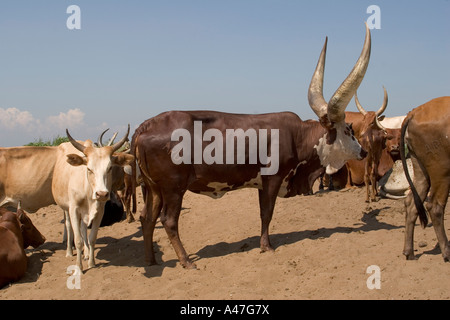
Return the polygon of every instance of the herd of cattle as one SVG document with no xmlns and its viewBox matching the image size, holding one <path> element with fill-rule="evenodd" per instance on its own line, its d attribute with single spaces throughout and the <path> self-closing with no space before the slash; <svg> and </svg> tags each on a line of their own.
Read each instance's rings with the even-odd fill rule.
<svg viewBox="0 0 450 320">
<path fill-rule="evenodd" d="M 406 223 L 404 254 L 408 259 L 413 259 L 413 231 L 418 216 L 424 228 L 430 215 L 444 259 L 450 260 L 450 250 L 443 223 L 443 217 L 449 192 L 450 176 L 450 97 L 437 98 L 414 109 L 406 116 L 387 119 L 382 115 L 389 103 L 386 88 L 382 105 L 377 111 L 368 111 L 360 103 L 356 92 L 363 79 L 369 63 L 371 48 L 371 35 L 367 25 L 363 49 L 353 69 L 328 102 L 322 97 L 327 43 L 326 39 L 308 90 L 308 102 L 320 121 L 304 120 L 289 112 L 255 115 L 233 114 L 209 111 L 174 111 L 163 113 L 144 122 L 135 130 L 129 150 L 120 151 L 128 140 L 130 128 L 120 141 L 103 144 L 101 135 L 98 143 L 76 141 L 67 130 L 68 142 L 56 147 L 28 147 L 0 148 L 0 287 L 20 279 L 28 268 L 25 250 L 28 246 L 39 247 L 45 240 L 25 212 L 33 213 L 46 206 L 57 204 L 64 213 L 67 236 L 67 256 L 72 257 L 74 244 L 77 254 L 77 266 L 83 271 L 82 257 L 84 253 L 89 269 L 95 266 L 94 249 L 99 228 L 103 219 L 110 215 L 107 202 L 119 198 L 123 202 L 128 222 L 133 220 L 132 211 L 136 212 L 135 189 L 141 184 L 145 203 L 140 216 L 143 233 L 146 264 L 156 264 L 153 248 L 153 234 L 156 222 L 159 217 L 182 266 L 195 269 L 179 238 L 178 223 L 183 197 L 187 190 L 217 198 L 229 191 L 244 188 L 258 188 L 261 223 L 261 251 L 273 251 L 269 237 L 269 227 L 277 197 L 289 197 L 311 193 L 316 179 L 328 180 L 329 188 L 340 188 L 361 185 L 366 187 L 366 201 L 376 201 L 379 192 L 388 197 L 397 198 L 405 197 Z M 260 169 L 271 165 L 261 160 L 249 161 L 249 149 L 244 163 L 206 163 L 195 161 L 178 165 L 172 161 L 171 152 L 176 144 L 172 135 L 175 130 L 182 129 L 194 136 L 194 124 L 197 120 L 202 122 L 204 131 L 212 129 L 224 136 L 228 128 L 240 128 L 244 133 L 242 142 L 248 148 L 250 138 L 246 139 L 245 134 L 249 129 L 270 131 L 278 128 L 278 144 L 270 143 L 274 138 L 269 133 L 266 152 L 273 154 L 273 146 L 278 147 L 278 172 L 270 175 L 261 175 Z M 353 96 L 359 112 L 344 112 Z M 203 148 L 208 147 L 207 141 L 202 141 Z M 131 198 L 134 204 L 131 210 Z"/>
</svg>

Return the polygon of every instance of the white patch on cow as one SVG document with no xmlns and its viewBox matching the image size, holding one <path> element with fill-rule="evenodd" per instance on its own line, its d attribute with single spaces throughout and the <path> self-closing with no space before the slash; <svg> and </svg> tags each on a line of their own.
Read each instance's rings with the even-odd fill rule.
<svg viewBox="0 0 450 320">
<path fill-rule="evenodd" d="M 261 175 L 259 172 L 258 175 L 254 178 L 244 183 L 245 184 L 241 187 L 244 188 L 253 188 L 262 189 L 262 180 Z"/>
<path fill-rule="evenodd" d="M 405 116 L 397 116 L 399 117 L 394 117 L 388 118 L 386 117 L 382 120 L 380 122 L 383 127 L 391 129 L 400 129 L 404 120 L 407 117 Z"/>
<path fill-rule="evenodd" d="M 211 191 L 201 191 L 200 194 L 209 196 L 210 197 L 216 199 L 221 198 L 226 192 L 231 190 L 227 190 L 232 188 L 232 186 L 226 183 L 216 182 L 210 182 L 212 183 L 208 183 L 207 187 L 215 190 Z M 222 190 L 225 189 L 225 191 Z"/>
<path fill-rule="evenodd" d="M 124 173 L 131 176 L 132 174 L 132 169 L 131 165 L 127 165 L 123 167 Z"/>
<path fill-rule="evenodd" d="M 258 175 L 250 180 L 245 182 L 242 186 L 235 188 L 231 185 L 227 183 L 216 182 L 212 182 L 208 183 L 207 187 L 210 188 L 215 189 L 211 191 L 201 191 L 200 194 L 209 196 L 210 197 L 216 199 L 220 198 L 226 193 L 229 191 L 236 190 L 244 188 L 253 188 L 262 189 L 262 182 L 261 175 L 259 172 Z"/>
<path fill-rule="evenodd" d="M 336 135 L 336 139 L 333 144 L 327 144 L 327 133 L 320 139 L 318 144 L 314 146 L 318 154 L 322 166 L 326 168 L 326 173 L 330 175 L 336 173 L 349 159 L 358 159 L 361 151 L 361 147 L 356 139 L 351 136 L 344 133 L 346 128 L 346 122 L 335 123 Z"/>
<path fill-rule="evenodd" d="M 306 164 L 307 163 L 306 159 L 305 161 L 300 162 L 296 167 L 295 169 L 291 169 L 290 171 L 284 178 L 281 185 L 277 196 L 280 197 L 285 198 L 289 191 L 287 187 L 289 183 L 289 176 L 292 175 L 292 177 L 295 176 L 296 173 L 300 165 Z"/>
<path fill-rule="evenodd" d="M 379 183 L 380 187 L 380 191 L 384 197 L 390 198 L 393 196 L 397 198 L 402 198 L 406 197 L 406 194 L 410 187 L 405 175 L 403 167 L 401 160 L 397 160 L 394 164 L 392 168 L 380 179 Z M 408 170 L 410 174 L 414 172 L 411 159 L 409 158 L 405 160 L 407 161 Z"/>
</svg>

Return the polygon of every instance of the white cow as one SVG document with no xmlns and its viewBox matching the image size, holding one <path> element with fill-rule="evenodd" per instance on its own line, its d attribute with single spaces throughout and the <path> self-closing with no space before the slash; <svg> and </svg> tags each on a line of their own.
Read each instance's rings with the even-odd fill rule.
<svg viewBox="0 0 450 320">
<path fill-rule="evenodd" d="M 61 144 L 55 166 L 52 184 L 52 193 L 57 204 L 65 211 L 65 215 L 71 218 L 66 220 L 66 226 L 68 230 L 72 228 L 77 252 L 77 266 L 83 271 L 82 256 L 83 239 L 89 252 L 89 260 L 88 264 L 89 268 L 95 267 L 94 250 L 99 226 L 104 213 L 105 202 L 109 199 L 112 186 L 112 166 L 124 166 L 135 160 L 134 156 L 122 153 L 114 154 L 127 140 L 130 128 L 128 126 L 128 131 L 124 138 L 112 146 L 98 148 L 94 147 L 92 141 L 88 140 L 82 144 L 74 140 L 67 131 L 70 143 Z M 69 231 L 68 238 L 67 255 L 72 255 L 71 236 Z M 87 239 L 87 226 L 91 226 L 91 231 Z"/>
<path fill-rule="evenodd" d="M 379 181 L 380 189 L 379 191 L 381 196 L 392 199 L 401 199 L 405 198 L 408 191 L 410 187 L 406 178 L 402 164 L 401 160 L 397 160 L 392 167 Z M 407 161 L 409 172 L 413 172 L 412 162 L 410 158 L 408 158 Z"/>
<path fill-rule="evenodd" d="M 384 119 L 380 120 L 381 125 L 385 128 L 394 129 L 400 129 L 404 120 L 406 116 L 399 116 L 395 117 L 385 117 Z"/>
</svg>

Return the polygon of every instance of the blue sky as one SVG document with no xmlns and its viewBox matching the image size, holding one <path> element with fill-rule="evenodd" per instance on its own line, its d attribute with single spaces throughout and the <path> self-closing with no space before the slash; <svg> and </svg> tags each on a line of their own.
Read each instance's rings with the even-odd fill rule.
<svg viewBox="0 0 450 320">
<path fill-rule="evenodd" d="M 382 101 L 384 84 L 390 97 L 386 116 L 403 115 L 415 107 L 433 98 L 450 94 L 450 0 L 414 1 L 372 1 L 228 0 L 150 0 L 146 1 L 82 0 L 1 0 L 0 8 L 0 146 L 6 147 L 22 145 L 40 138 L 49 139 L 65 134 L 66 127 L 79 139 L 94 139 L 106 128 L 123 133 L 127 124 L 131 123 L 132 133 L 141 122 L 164 111 L 179 109 L 206 109 L 242 113 L 258 113 L 292 111 L 304 119 L 316 118 L 307 102 L 307 89 L 325 38 L 329 37 L 323 96 L 328 100 L 350 71 L 361 51 L 364 38 L 364 22 L 372 15 L 366 11 L 371 4 L 379 6 L 381 13 L 381 29 L 372 31 L 372 56 L 367 72 L 358 92 L 361 103 L 368 109 L 378 108 Z M 68 6 L 79 5 L 81 12 L 81 30 L 69 30 L 66 25 Z M 357 111 L 353 99 L 346 110 Z"/>
</svg>

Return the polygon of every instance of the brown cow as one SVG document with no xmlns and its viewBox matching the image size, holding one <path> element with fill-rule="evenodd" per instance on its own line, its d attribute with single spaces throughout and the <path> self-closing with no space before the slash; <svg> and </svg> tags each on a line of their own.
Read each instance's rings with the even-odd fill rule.
<svg viewBox="0 0 450 320">
<path fill-rule="evenodd" d="M 449 194 L 450 180 L 450 96 L 434 99 L 412 110 L 403 122 L 400 149 L 401 157 L 406 177 L 411 188 L 410 192 L 405 200 L 406 215 L 405 232 L 405 240 L 403 253 L 409 261 L 414 259 L 414 251 L 413 238 L 415 223 L 419 215 L 421 225 L 425 228 L 428 223 L 427 211 L 431 218 L 442 254 L 445 261 L 450 261 L 450 250 L 444 226 L 444 214 Z M 406 141 L 412 161 L 414 173 L 414 183 L 411 179 L 406 162 L 404 141 Z M 429 192 L 429 197 L 425 209 L 424 202 Z"/>
<path fill-rule="evenodd" d="M 32 223 L 30 219 L 22 209 L 17 209 L 17 213 L 12 212 L 4 208 L 0 208 L 0 288 L 9 283 L 19 280 L 25 273 L 27 269 L 27 257 L 24 249 L 30 246 L 36 248 L 45 242 L 45 238 L 36 228 Z"/>
<path fill-rule="evenodd" d="M 309 104 L 321 121 L 303 121 L 295 114 L 288 112 L 254 115 L 232 114 L 210 111 L 174 111 L 161 114 L 142 123 L 133 136 L 131 150 L 136 157 L 148 193 L 141 216 L 147 264 L 156 264 L 152 243 L 156 220 L 160 214 L 162 223 L 183 267 L 195 268 L 195 264 L 189 259 L 179 237 L 178 222 L 183 196 L 187 190 L 218 198 L 228 191 L 250 187 L 259 189 L 259 198 L 261 222 L 261 233 L 260 246 L 262 251 L 273 251 L 268 231 L 277 196 L 288 197 L 309 192 L 314 181 L 324 171 L 331 174 L 341 168 L 349 158 L 362 159 L 366 154 L 352 134 L 351 129 L 345 122 L 345 109 L 363 79 L 370 57 L 370 32 L 366 25 L 366 37 L 362 52 L 355 66 L 328 103 L 324 100 L 322 88 L 327 41 L 324 46 L 311 82 L 308 94 Z"/>
<path fill-rule="evenodd" d="M 367 111 L 363 108 L 358 99 L 357 94 L 355 94 L 355 102 L 359 111 L 362 116 L 362 120 L 357 113 L 346 113 L 346 121 L 352 123 L 355 135 L 362 146 L 368 152 L 368 156 L 363 160 L 358 162 L 355 160 L 349 160 L 346 165 L 348 172 L 347 186 L 350 186 L 352 183 L 357 184 L 358 171 L 361 172 L 361 166 L 364 166 L 364 183 L 366 187 L 366 202 L 377 201 L 377 182 L 392 166 L 394 162 L 390 159 L 389 167 L 383 168 L 381 175 L 379 172 L 379 166 L 382 155 L 383 149 L 386 149 L 386 141 L 394 137 L 388 134 L 386 130 L 380 123 L 379 118 L 386 109 L 388 102 L 388 96 L 385 88 L 384 90 L 384 100 L 382 105 L 378 111 Z"/>
</svg>

